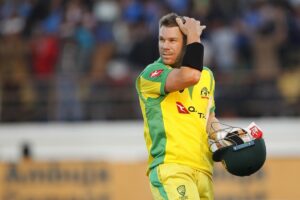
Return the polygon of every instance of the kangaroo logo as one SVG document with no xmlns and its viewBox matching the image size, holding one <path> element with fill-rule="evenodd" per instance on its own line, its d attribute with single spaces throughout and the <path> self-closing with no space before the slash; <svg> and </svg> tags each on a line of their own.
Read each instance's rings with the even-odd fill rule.
<svg viewBox="0 0 300 200">
<path fill-rule="evenodd" d="M 179 113 L 185 114 L 189 114 L 189 112 L 184 106 L 181 102 L 176 102 L 176 105 Z"/>
</svg>

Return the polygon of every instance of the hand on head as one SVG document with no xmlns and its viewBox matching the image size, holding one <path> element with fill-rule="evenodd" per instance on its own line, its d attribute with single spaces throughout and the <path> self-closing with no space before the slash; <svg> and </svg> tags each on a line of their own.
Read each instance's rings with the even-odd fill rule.
<svg viewBox="0 0 300 200">
<path fill-rule="evenodd" d="M 200 37 L 203 31 L 206 27 L 205 25 L 201 25 L 200 21 L 197 20 L 193 18 L 186 17 L 184 16 L 185 17 L 180 17 L 176 18 L 176 21 L 179 27 L 183 34 L 185 34 L 187 37 L 187 44 L 189 44 L 195 42 L 200 42 Z"/>
</svg>

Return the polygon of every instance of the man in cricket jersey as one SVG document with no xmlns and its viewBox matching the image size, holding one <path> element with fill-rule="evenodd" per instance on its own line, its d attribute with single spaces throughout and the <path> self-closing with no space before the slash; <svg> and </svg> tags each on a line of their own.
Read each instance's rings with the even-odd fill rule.
<svg viewBox="0 0 300 200">
<path fill-rule="evenodd" d="M 149 156 L 148 161 L 148 173 L 151 191 L 154 199 L 173 200 L 177 199 L 204 200 L 209 200 L 213 199 L 212 174 L 213 168 L 212 152 L 209 149 L 207 132 L 212 123 L 218 121 L 215 116 L 215 106 L 214 99 L 215 81 L 212 73 L 209 68 L 203 66 L 203 57 L 204 49 L 200 37 L 205 26 L 201 25 L 199 21 L 193 18 L 179 16 L 174 13 L 169 13 L 161 18 L 159 24 L 159 47 L 160 57 L 154 62 L 146 67 L 137 78 L 136 83 L 136 87 L 140 102 L 141 109 L 144 121 L 144 136 Z"/>
</svg>

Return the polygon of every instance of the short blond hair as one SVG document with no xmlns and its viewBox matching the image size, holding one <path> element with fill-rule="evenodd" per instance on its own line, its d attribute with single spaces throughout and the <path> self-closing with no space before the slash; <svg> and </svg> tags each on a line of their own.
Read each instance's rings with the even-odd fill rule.
<svg viewBox="0 0 300 200">
<path fill-rule="evenodd" d="M 159 27 L 165 26 L 168 27 L 174 27 L 178 26 L 177 21 L 176 23 L 176 18 L 179 17 L 181 17 L 177 14 L 172 12 L 172 13 L 167 14 L 161 17 L 161 18 L 159 22 Z"/>
</svg>

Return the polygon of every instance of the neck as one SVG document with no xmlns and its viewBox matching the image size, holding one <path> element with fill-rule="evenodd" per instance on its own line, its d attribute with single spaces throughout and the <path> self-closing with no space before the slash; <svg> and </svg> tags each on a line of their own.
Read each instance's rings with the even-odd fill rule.
<svg viewBox="0 0 300 200">
<path fill-rule="evenodd" d="M 173 68 L 180 68 L 181 66 L 181 61 L 179 62 L 179 61 L 170 66 Z"/>
</svg>

